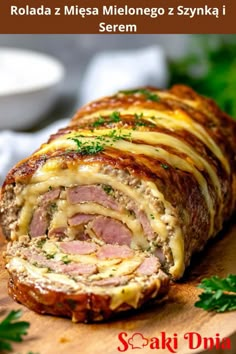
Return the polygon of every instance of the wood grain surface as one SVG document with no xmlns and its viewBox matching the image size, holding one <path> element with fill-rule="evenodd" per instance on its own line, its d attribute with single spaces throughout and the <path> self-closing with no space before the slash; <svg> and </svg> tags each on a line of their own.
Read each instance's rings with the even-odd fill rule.
<svg viewBox="0 0 236 354">
<path fill-rule="evenodd" d="M 14 353 L 26 354 L 30 351 L 42 354 L 89 354 L 102 353 L 111 354 L 120 353 L 117 348 L 124 349 L 124 347 L 118 338 L 119 332 L 126 332 L 129 339 L 134 333 L 139 332 L 150 341 L 152 337 L 161 337 L 161 331 L 172 337 L 176 332 L 178 343 L 176 353 L 184 354 L 191 353 L 197 353 L 205 351 L 203 345 L 194 350 L 189 349 L 188 341 L 184 339 L 184 334 L 188 332 L 198 332 L 203 337 L 215 337 L 218 332 L 221 338 L 230 336 L 231 350 L 212 350 L 208 353 L 217 353 L 236 354 L 236 311 L 222 314 L 209 313 L 193 306 L 198 297 L 199 290 L 196 286 L 202 278 L 214 275 L 225 276 L 230 273 L 236 273 L 236 225 L 230 225 L 200 254 L 195 257 L 182 282 L 172 285 L 168 299 L 158 304 L 150 304 L 141 310 L 121 317 L 108 323 L 94 324 L 75 324 L 67 319 L 38 315 L 16 303 L 7 295 L 7 272 L 5 271 L 2 256 L 0 262 L 0 319 L 11 309 L 23 309 L 22 319 L 30 321 L 31 325 L 27 335 L 22 343 L 14 345 Z M 131 354 L 158 353 L 166 354 L 172 352 L 168 349 L 150 349 L 149 344 L 140 349 L 132 349 L 131 345 L 125 353 Z M 0 239 L 1 255 L 5 245 L 3 238 Z"/>
</svg>

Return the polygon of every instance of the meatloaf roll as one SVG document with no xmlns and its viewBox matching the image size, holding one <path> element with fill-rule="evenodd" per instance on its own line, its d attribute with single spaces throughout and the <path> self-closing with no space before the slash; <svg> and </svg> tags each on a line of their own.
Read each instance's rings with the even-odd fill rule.
<svg viewBox="0 0 236 354">
<path fill-rule="evenodd" d="M 21 236 L 18 240 L 9 245 L 6 253 L 7 267 L 10 274 L 9 291 L 13 298 L 37 312 L 72 317 L 73 322 L 87 322 L 105 320 L 119 312 L 137 308 L 149 300 L 165 294 L 168 289 L 169 277 L 161 270 L 158 258 L 145 251 L 133 250 L 126 245 L 105 244 L 101 245 L 91 241 L 72 240 L 66 237 L 62 242 L 57 238 L 43 236 L 31 239 L 27 236 Z"/>
<path fill-rule="evenodd" d="M 34 245 L 34 238 L 45 235 L 49 238 L 68 239 L 72 241 L 93 242 L 102 247 L 107 244 L 143 251 L 159 259 L 163 269 L 174 279 L 180 278 L 189 262 L 193 253 L 202 249 L 208 240 L 216 235 L 222 228 L 223 222 L 229 218 L 235 209 L 235 180 L 236 123 L 219 109 L 213 101 L 199 95 L 186 86 L 175 86 L 169 90 L 162 90 L 147 88 L 119 92 L 113 96 L 100 99 L 89 104 L 80 109 L 66 128 L 60 130 L 28 158 L 18 163 L 9 173 L 3 185 L 0 209 L 2 227 L 7 238 L 16 241 L 21 235 L 29 235 Z"/>
</svg>

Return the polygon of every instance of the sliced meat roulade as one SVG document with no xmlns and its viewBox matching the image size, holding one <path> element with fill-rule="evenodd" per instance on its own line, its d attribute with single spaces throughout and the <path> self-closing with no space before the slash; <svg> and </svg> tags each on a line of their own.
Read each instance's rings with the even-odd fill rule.
<svg viewBox="0 0 236 354">
<path fill-rule="evenodd" d="M 150 258 L 140 265 L 140 269 L 152 268 L 151 262 L 156 258 L 160 261 L 162 269 L 174 279 L 180 278 L 190 261 L 192 254 L 202 249 L 209 239 L 215 236 L 222 228 L 223 222 L 229 219 L 235 209 L 236 191 L 235 164 L 236 138 L 236 123 L 218 108 L 214 102 L 200 96 L 186 86 L 176 86 L 169 90 L 160 90 L 149 88 L 118 92 L 116 95 L 92 102 L 78 111 L 68 126 L 55 134 L 30 157 L 18 163 L 9 173 L 3 185 L 0 206 L 0 215 L 2 227 L 7 238 L 13 240 L 18 240 L 21 235 L 28 235 L 32 240 L 29 244 L 30 249 L 37 238 L 44 235 L 49 238 L 56 238 L 62 242 L 64 238 L 71 240 L 72 246 L 61 246 L 73 254 L 74 242 L 83 242 L 94 243 L 101 248 L 100 255 L 120 249 L 149 254 Z M 11 283 L 14 290 L 19 284 L 16 277 Z M 86 268 L 88 272 L 94 270 L 90 266 Z M 110 279 L 102 280 L 109 283 Z"/>
<path fill-rule="evenodd" d="M 71 317 L 74 322 L 87 322 L 107 319 L 119 312 L 139 307 L 145 302 L 158 296 L 162 297 L 168 291 L 169 278 L 160 268 L 160 264 L 157 258 L 146 252 L 134 250 L 125 245 L 100 245 L 93 242 L 65 239 L 61 241 L 53 238 L 39 237 L 31 239 L 23 237 L 9 245 L 5 256 L 7 261 L 7 269 L 10 274 L 9 291 L 12 297 L 37 312 Z"/>
</svg>

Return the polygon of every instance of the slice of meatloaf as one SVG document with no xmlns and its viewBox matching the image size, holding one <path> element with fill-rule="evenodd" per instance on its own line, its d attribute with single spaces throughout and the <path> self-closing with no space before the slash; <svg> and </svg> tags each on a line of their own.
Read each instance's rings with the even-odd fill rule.
<svg viewBox="0 0 236 354">
<path fill-rule="evenodd" d="M 22 237 L 18 240 L 8 245 L 6 255 L 7 269 L 10 275 L 9 286 L 9 292 L 12 297 L 36 312 L 71 317 L 74 322 L 81 322 L 100 321 L 109 318 L 117 313 L 131 309 L 136 309 L 149 300 L 165 295 L 168 289 L 169 277 L 161 270 L 158 258 L 148 253 L 132 249 L 125 245 L 119 245 L 107 244 L 103 245 L 90 241 L 71 240 L 67 237 L 62 241 L 44 236 L 31 239 L 27 237 Z"/>
</svg>

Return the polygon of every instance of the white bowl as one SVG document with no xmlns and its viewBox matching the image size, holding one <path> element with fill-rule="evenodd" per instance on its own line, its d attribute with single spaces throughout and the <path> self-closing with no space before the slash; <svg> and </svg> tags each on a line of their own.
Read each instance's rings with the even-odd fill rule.
<svg viewBox="0 0 236 354">
<path fill-rule="evenodd" d="M 64 75 L 64 68 L 57 60 L 46 55 L 26 50 L 6 48 L 0 48 L 0 129 L 18 129 L 30 127 L 41 117 L 47 113 L 53 105 L 58 95 L 58 87 Z"/>
</svg>

